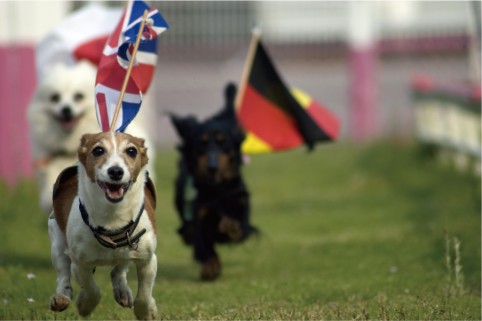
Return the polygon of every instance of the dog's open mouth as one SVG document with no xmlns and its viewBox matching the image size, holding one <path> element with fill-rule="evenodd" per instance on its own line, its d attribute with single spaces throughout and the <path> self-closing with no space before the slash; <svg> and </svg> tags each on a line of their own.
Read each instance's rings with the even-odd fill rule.
<svg viewBox="0 0 482 321">
<path fill-rule="evenodd" d="M 128 189 L 129 189 L 130 183 L 122 184 L 116 184 L 99 181 L 98 180 L 98 184 L 100 188 L 104 191 L 105 196 L 110 202 L 115 203 L 122 201 L 123 198 Z"/>
<path fill-rule="evenodd" d="M 82 113 L 78 115 L 74 115 L 72 112 L 63 112 L 59 114 L 52 114 L 52 117 L 56 120 L 57 120 L 61 128 L 66 132 L 70 132 L 74 129 L 85 113 Z"/>
<path fill-rule="evenodd" d="M 78 118 L 65 119 L 61 119 L 59 118 L 58 120 L 63 130 L 67 131 L 71 131 L 77 124 L 80 119 L 80 117 L 76 117 Z"/>
</svg>

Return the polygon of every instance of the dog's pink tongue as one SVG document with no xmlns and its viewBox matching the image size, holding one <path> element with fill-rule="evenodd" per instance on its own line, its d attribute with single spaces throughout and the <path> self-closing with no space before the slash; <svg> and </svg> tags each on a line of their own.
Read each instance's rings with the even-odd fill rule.
<svg viewBox="0 0 482 321">
<path fill-rule="evenodd" d="M 61 124 L 62 128 L 67 131 L 73 129 L 73 128 L 77 123 L 77 119 L 71 119 L 73 120 L 66 121 L 62 121 Z"/>
<path fill-rule="evenodd" d="M 117 199 L 123 197 L 124 191 L 124 190 L 121 185 L 107 184 L 107 192 L 109 197 L 113 199 Z"/>
</svg>

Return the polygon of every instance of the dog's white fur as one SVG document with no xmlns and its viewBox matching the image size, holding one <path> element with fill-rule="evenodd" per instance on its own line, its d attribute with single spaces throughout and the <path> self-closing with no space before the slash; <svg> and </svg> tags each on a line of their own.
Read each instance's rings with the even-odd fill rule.
<svg viewBox="0 0 482 321">
<path fill-rule="evenodd" d="M 157 309 L 152 293 L 157 267 L 155 226 L 145 209 L 135 233 L 144 228 L 148 231 L 140 238 L 137 250 L 132 250 L 127 247 L 112 249 L 103 246 L 95 238 L 92 232 L 82 219 L 79 209 L 79 198 L 88 212 L 90 223 L 93 227 L 103 227 L 107 229 L 119 229 L 137 217 L 145 196 L 146 166 L 139 168 L 141 162 L 130 158 L 125 152 L 128 147 L 135 147 L 139 152 L 139 158 L 144 147 L 136 145 L 136 141 L 130 139 L 130 135 L 118 133 L 104 133 L 85 136 L 79 150 L 79 159 L 82 152 L 87 153 L 86 159 L 78 164 L 78 194 L 73 200 L 64 232 L 56 219 L 49 219 L 49 233 L 51 241 L 51 255 L 53 264 L 58 274 L 56 294 L 51 298 L 51 308 L 59 312 L 69 305 L 73 293 L 70 283 L 71 272 L 81 288 L 77 301 L 78 312 L 82 316 L 88 316 L 100 301 L 100 292 L 93 279 L 93 271 L 97 266 L 106 265 L 113 266 L 111 277 L 115 300 L 123 307 L 134 307 L 134 312 L 138 319 L 156 319 Z M 124 184 L 131 182 L 129 189 L 125 192 L 121 201 L 114 203 L 107 198 L 104 190 L 99 186 L 98 182 L 106 182 Z M 136 263 L 138 278 L 138 291 L 134 302 L 126 278 L 128 266 L 131 261 Z M 109 177 L 108 170 L 115 165 L 123 169 L 124 175 L 120 181 L 114 181 Z M 91 150 L 100 145 L 105 151 L 105 157 L 94 157 Z M 54 198 L 54 209 L 56 204 Z"/>
<path fill-rule="evenodd" d="M 46 213 L 50 213 L 52 206 L 52 187 L 58 175 L 64 168 L 76 162 L 76 150 L 81 136 L 86 133 L 94 133 L 99 131 L 99 127 L 95 113 L 94 89 L 96 73 L 96 67 L 86 61 L 82 61 L 73 65 L 69 65 L 62 63 L 55 64 L 46 74 L 45 78 L 39 79 L 39 83 L 33 98 L 28 108 L 27 115 L 30 131 L 31 149 L 39 185 L 40 203 L 42 210 Z M 145 121 L 139 116 L 127 127 L 127 132 L 145 139 L 148 146 L 151 163 L 154 158 L 154 149 L 149 141 L 147 131 L 143 125 Z M 62 125 L 58 119 L 64 107 L 69 107 L 76 122 Z M 155 176 L 151 166 L 149 170 L 151 177 Z"/>
</svg>

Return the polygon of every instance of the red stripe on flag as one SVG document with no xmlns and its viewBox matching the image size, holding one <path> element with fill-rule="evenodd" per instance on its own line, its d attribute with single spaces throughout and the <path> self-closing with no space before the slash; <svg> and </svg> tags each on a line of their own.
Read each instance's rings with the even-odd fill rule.
<svg viewBox="0 0 482 321">
<path fill-rule="evenodd" d="M 303 144 L 303 139 L 299 133 L 294 120 L 279 107 L 261 95 L 248 83 L 238 114 L 238 118 L 244 128 L 254 134 L 269 145 L 275 150 L 279 150 L 293 148 Z"/>
<path fill-rule="evenodd" d="M 316 101 L 312 100 L 308 106 L 306 110 L 308 113 L 320 127 L 332 140 L 336 140 L 339 134 L 340 130 L 340 123 L 336 117 L 331 112 Z"/>
<path fill-rule="evenodd" d="M 107 109 L 106 98 L 104 93 L 97 93 L 96 98 L 99 109 L 99 114 L 101 121 L 101 127 L 103 132 L 109 131 L 110 129 L 109 119 Z"/>
<path fill-rule="evenodd" d="M 120 91 L 121 91 L 124 79 L 126 74 L 126 70 L 118 64 L 116 55 L 112 55 L 110 56 L 104 56 L 99 66 L 99 67 L 96 79 L 96 85 L 100 83 L 107 87 Z M 139 89 L 133 79 L 133 75 L 131 72 L 131 76 L 128 81 L 126 89 L 126 93 L 133 94 L 139 94 Z"/>
<path fill-rule="evenodd" d="M 93 64 L 98 65 L 100 61 L 104 47 L 109 36 L 102 36 L 97 38 L 89 40 L 88 42 L 82 44 L 75 48 L 73 55 L 77 60 L 86 59 L 93 63 Z"/>
<path fill-rule="evenodd" d="M 149 87 L 154 73 L 154 66 L 149 64 L 146 64 L 140 63 L 131 71 L 131 76 L 139 87 L 139 90 L 143 93 L 145 93 Z"/>
</svg>

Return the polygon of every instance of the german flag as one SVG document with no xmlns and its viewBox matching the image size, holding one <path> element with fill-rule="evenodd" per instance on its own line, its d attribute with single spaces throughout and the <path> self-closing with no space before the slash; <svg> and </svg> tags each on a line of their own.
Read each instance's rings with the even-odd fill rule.
<svg viewBox="0 0 482 321">
<path fill-rule="evenodd" d="M 340 125 L 338 119 L 327 109 L 300 90 L 289 90 L 277 72 L 261 42 L 257 40 L 255 46 L 251 67 L 248 72 L 244 85 L 242 84 L 237 101 L 237 115 L 242 127 L 247 131 L 247 136 L 243 144 L 242 150 L 246 153 L 254 153 L 285 150 L 295 148 L 305 143 L 311 151 L 316 142 L 333 141 L 338 137 Z"/>
</svg>

